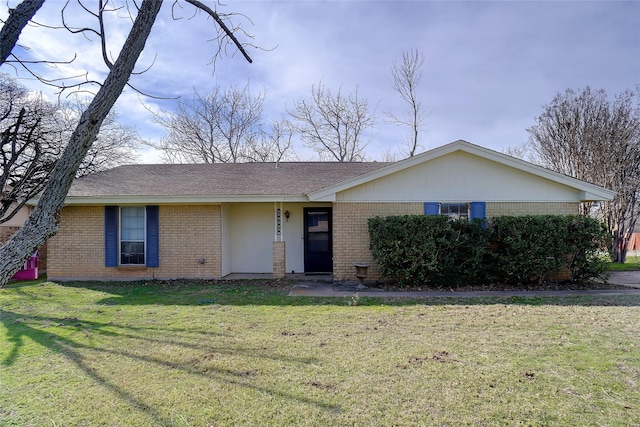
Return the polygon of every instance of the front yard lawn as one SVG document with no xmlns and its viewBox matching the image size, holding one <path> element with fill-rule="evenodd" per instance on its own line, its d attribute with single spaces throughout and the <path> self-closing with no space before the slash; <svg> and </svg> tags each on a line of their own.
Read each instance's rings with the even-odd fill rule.
<svg viewBox="0 0 640 427">
<path fill-rule="evenodd" d="M 39 281 L 10 284 L 0 291 L 0 426 L 306 426 L 541 425 L 626 426 L 640 424 L 640 296 L 611 296 L 544 298 L 383 300 L 352 297 L 343 299 L 288 297 L 289 283 L 252 282 L 218 283 L 182 282 L 61 284 Z"/>
</svg>

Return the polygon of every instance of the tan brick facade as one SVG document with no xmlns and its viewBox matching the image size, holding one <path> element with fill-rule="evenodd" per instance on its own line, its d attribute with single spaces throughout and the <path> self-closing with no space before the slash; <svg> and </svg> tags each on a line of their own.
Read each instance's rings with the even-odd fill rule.
<svg viewBox="0 0 640 427">
<path fill-rule="evenodd" d="M 335 280 L 356 280 L 354 262 L 365 262 L 370 264 L 368 271 L 367 280 L 379 278 L 378 271 L 369 249 L 368 218 L 379 216 L 383 217 L 391 215 L 423 214 L 423 203 L 408 202 L 380 203 L 336 202 L 333 207 L 333 274 Z"/>
<path fill-rule="evenodd" d="M 221 210 L 219 205 L 160 205 L 159 210 L 159 268 L 137 267 L 105 267 L 104 240 L 104 206 L 68 206 L 63 209 L 59 233 L 49 241 L 48 275 L 52 280 L 78 279 L 107 280 L 189 278 L 219 278 L 221 274 Z"/>
<path fill-rule="evenodd" d="M 284 278 L 286 274 L 286 250 L 284 241 L 273 241 L 273 278 Z"/>
<path fill-rule="evenodd" d="M 500 216 L 542 215 L 550 214 L 553 215 L 575 215 L 579 214 L 580 203 L 576 202 L 487 202 L 486 207 L 486 216 L 489 218 Z"/>
<path fill-rule="evenodd" d="M 59 233 L 49 241 L 48 276 L 54 280 L 79 279 L 107 280 L 189 278 L 219 278 L 221 274 L 221 209 L 219 205 L 159 205 L 159 268 L 137 267 L 105 267 L 104 242 L 104 206 L 66 206 L 63 211 Z M 333 207 L 333 268 L 334 278 L 340 280 L 356 280 L 354 262 L 369 262 L 368 280 L 379 279 L 379 274 L 370 252 L 367 219 L 378 216 L 413 214 L 422 214 L 424 208 L 421 202 L 334 202 Z M 488 202 L 486 216 L 534 214 L 578 214 L 578 203 L 502 203 Z M 285 242 L 273 242 L 273 277 L 279 277 L 285 273 Z"/>
<path fill-rule="evenodd" d="M 379 273 L 370 251 L 367 219 L 377 216 L 420 214 L 424 213 L 424 205 L 420 203 L 383 203 L 335 202 L 333 212 L 333 251 L 334 255 L 333 266 L 333 272 L 335 280 L 356 280 L 354 262 L 366 262 L 370 264 L 368 271 L 367 280 L 379 279 Z M 550 214 L 566 215 L 571 214 L 578 214 L 579 203 L 560 202 L 487 202 L 487 218 L 503 215 Z"/>
</svg>

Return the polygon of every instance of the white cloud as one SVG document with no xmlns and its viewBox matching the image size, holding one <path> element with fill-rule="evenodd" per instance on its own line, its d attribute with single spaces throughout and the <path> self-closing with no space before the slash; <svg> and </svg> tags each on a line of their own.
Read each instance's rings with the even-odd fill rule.
<svg viewBox="0 0 640 427">
<path fill-rule="evenodd" d="M 499 150 L 524 142 L 527 138 L 526 128 L 557 92 L 588 85 L 606 90 L 611 96 L 640 82 L 640 44 L 637 37 L 640 24 L 640 2 L 472 2 L 362 1 L 302 2 L 242 1 L 228 4 L 221 9 L 246 15 L 253 23 L 241 15 L 233 16 L 233 21 L 255 37 L 252 41 L 238 34 L 239 38 L 269 50 L 248 49 L 255 63 L 249 64 L 239 55 L 218 58 L 215 68 L 209 63 L 218 45 L 207 41 L 215 35 L 214 22 L 202 14 L 189 19 L 191 6 L 182 2 L 183 19 L 175 22 L 171 16 L 171 3 L 164 5 L 139 64 L 140 69 L 156 61 L 148 72 L 131 80 L 142 91 L 165 97 L 190 96 L 194 87 L 203 90 L 214 85 L 243 85 L 249 80 L 254 90 L 267 89 L 266 115 L 278 117 L 297 99 L 309 97 L 311 85 L 321 82 L 335 90 L 342 83 L 344 91 L 352 91 L 357 85 L 361 95 L 367 97 L 371 106 L 379 105 L 379 114 L 390 109 L 400 113 L 403 106 L 391 85 L 390 66 L 407 49 L 418 49 L 426 55 L 420 93 L 429 115 L 425 123 L 423 146 L 430 148 L 461 138 Z M 96 74 L 104 72 L 97 43 L 86 44 L 80 36 L 63 37 L 62 32 L 30 33 L 22 39 L 36 53 L 64 57 L 68 51 L 82 54 L 73 67 Z M 119 112 L 151 138 L 163 135 L 134 92 L 128 89 L 118 103 Z M 403 129 L 387 124 L 381 114 L 369 147 L 371 158 L 379 159 L 403 138 Z M 47 2 L 42 16 L 55 20 L 63 3 Z M 146 99 L 145 103 L 154 108 L 172 109 L 172 102 Z M 131 23 L 124 19 L 117 22 L 117 42 L 124 38 L 123 28 Z"/>
</svg>

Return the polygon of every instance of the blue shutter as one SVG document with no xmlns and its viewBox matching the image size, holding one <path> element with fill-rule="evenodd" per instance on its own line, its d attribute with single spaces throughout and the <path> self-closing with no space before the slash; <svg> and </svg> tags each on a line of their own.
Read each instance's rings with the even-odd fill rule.
<svg viewBox="0 0 640 427">
<path fill-rule="evenodd" d="M 471 219 L 485 219 L 486 217 L 486 202 L 472 202 L 471 205 Z"/>
<path fill-rule="evenodd" d="M 424 214 L 427 215 L 439 215 L 439 203 L 437 202 L 424 202 Z"/>
<path fill-rule="evenodd" d="M 145 255 L 147 267 L 159 267 L 159 231 L 158 210 L 158 206 L 146 206 L 146 253 Z"/>
<path fill-rule="evenodd" d="M 105 246 L 105 267 L 116 267 L 118 264 L 118 233 L 117 206 L 105 206 L 105 234 L 104 238 Z"/>
<path fill-rule="evenodd" d="M 482 227 L 485 228 L 486 226 L 486 202 L 472 202 L 471 205 L 471 220 L 475 219 L 479 219 L 483 220 L 482 223 Z"/>
</svg>

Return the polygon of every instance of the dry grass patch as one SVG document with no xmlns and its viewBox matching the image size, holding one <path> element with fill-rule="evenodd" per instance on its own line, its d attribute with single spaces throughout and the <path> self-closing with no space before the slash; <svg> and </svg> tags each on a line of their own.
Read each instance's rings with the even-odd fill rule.
<svg viewBox="0 0 640 427">
<path fill-rule="evenodd" d="M 284 290 L 270 288 L 263 283 L 217 284 L 189 283 L 67 285 L 46 282 L 9 285 L 0 291 L 0 424 L 22 426 L 76 426 L 345 425 L 640 425 L 640 296 L 592 297 L 398 301 L 360 298 L 356 307 L 347 299 L 289 298 Z"/>
</svg>

